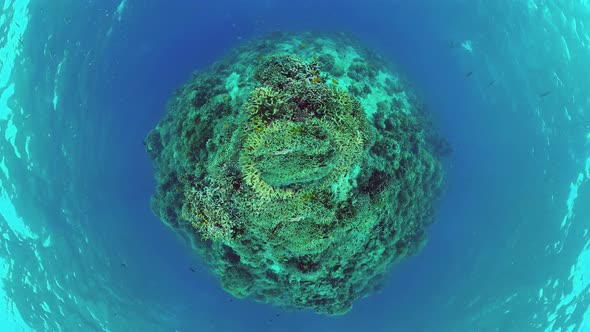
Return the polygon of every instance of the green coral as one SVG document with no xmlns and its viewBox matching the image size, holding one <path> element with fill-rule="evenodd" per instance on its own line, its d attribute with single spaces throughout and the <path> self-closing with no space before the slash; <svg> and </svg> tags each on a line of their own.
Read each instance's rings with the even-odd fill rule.
<svg viewBox="0 0 590 332">
<path fill-rule="evenodd" d="M 391 265 L 418 251 L 424 243 L 427 226 L 433 221 L 433 205 L 442 185 L 443 173 L 438 151 L 445 145 L 423 114 L 423 109 L 400 79 L 371 53 L 346 37 L 279 34 L 253 41 L 232 53 L 208 72 L 196 74 L 172 99 L 168 113 L 146 139 L 146 146 L 156 166 L 157 190 L 152 200 L 152 209 L 166 223 L 185 236 L 218 276 L 224 289 L 239 298 L 247 297 L 287 307 L 308 308 L 327 314 L 343 314 L 351 308 L 353 301 L 374 291 Z M 374 96 L 367 100 L 367 90 Z"/>
<path fill-rule="evenodd" d="M 246 269 L 238 267 L 229 267 L 223 271 L 221 281 L 222 287 L 233 295 L 238 298 L 244 298 L 250 294 L 250 288 L 252 284 L 252 276 Z"/>
</svg>

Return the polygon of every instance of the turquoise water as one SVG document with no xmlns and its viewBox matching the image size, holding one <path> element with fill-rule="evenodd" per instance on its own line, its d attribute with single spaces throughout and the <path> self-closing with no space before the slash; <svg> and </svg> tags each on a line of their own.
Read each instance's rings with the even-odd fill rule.
<svg viewBox="0 0 590 332">
<path fill-rule="evenodd" d="M 190 1 L 0 1 L 0 331 L 492 331 L 590 331 L 590 88 L 590 1 L 394 1 L 342 2 L 218 1 L 211 5 Z M 197 69 L 205 68 L 234 46 L 271 30 L 298 31 L 313 30 L 350 32 L 402 69 L 425 99 L 454 151 L 447 163 L 446 191 L 423 252 L 395 268 L 381 292 L 354 303 L 353 309 L 345 316 L 327 317 L 304 311 L 286 312 L 272 306 L 232 298 L 206 270 L 187 245 L 160 222 L 149 210 L 149 197 L 154 192 L 153 168 L 141 141 L 164 113 L 167 99 Z"/>
</svg>

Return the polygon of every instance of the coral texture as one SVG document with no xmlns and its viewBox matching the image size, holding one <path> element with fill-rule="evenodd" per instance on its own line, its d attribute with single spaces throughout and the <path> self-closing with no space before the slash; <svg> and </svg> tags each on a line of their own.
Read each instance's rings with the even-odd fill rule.
<svg viewBox="0 0 590 332">
<path fill-rule="evenodd" d="M 343 314 L 351 308 L 353 301 L 378 289 L 386 273 L 393 264 L 418 251 L 426 239 L 425 231 L 434 219 L 434 205 L 441 189 L 443 174 L 440 158 L 444 141 L 436 134 L 423 107 L 402 78 L 389 69 L 381 58 L 343 35 L 294 34 L 275 33 L 242 46 L 204 72 L 194 74 L 192 79 L 179 89 L 169 103 L 168 112 L 146 139 L 146 147 L 156 167 L 157 190 L 152 199 L 152 209 L 161 220 L 184 236 L 202 256 L 205 262 L 220 279 L 224 289 L 240 299 L 246 297 L 291 308 L 309 308 L 324 314 Z"/>
</svg>

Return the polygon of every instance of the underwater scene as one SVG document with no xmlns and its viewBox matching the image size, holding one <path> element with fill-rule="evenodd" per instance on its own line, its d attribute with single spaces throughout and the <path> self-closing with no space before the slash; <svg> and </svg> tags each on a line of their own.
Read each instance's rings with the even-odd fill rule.
<svg viewBox="0 0 590 332">
<path fill-rule="evenodd" d="M 590 332 L 590 0 L 399 0 L 337 1 L 221 0 L 213 2 L 182 0 L 0 0 L 0 331 L 45 331 L 386 332 L 539 331 Z"/>
</svg>

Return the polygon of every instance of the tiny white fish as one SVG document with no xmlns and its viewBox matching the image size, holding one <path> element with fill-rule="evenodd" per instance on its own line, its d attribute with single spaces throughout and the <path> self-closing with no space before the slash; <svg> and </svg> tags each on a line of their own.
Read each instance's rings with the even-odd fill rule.
<svg viewBox="0 0 590 332">
<path fill-rule="evenodd" d="M 467 52 L 472 53 L 473 53 L 472 42 L 471 40 L 466 40 L 461 43 L 461 47 L 465 49 Z"/>
</svg>

